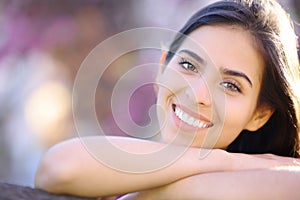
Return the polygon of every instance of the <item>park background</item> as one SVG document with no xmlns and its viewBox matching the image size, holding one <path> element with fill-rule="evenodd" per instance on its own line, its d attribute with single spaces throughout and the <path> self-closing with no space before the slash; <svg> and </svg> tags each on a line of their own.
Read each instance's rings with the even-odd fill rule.
<svg viewBox="0 0 300 200">
<path fill-rule="evenodd" d="M 48 148 L 61 141 L 78 136 L 73 120 L 72 111 L 72 90 L 77 71 L 85 58 L 98 44 L 114 35 L 127 30 L 143 27 L 158 27 L 178 30 L 193 13 L 201 7 L 215 0 L 100 0 L 0 0 L 0 181 L 27 186 L 34 186 L 34 175 L 41 157 Z M 117 80 L 132 67 L 159 59 L 160 51 L 155 52 L 139 52 L 119 58 L 111 64 L 99 82 L 97 89 L 95 106 L 99 122 L 110 134 L 119 135 L 124 135 L 115 123 L 111 114 L 110 103 L 111 93 Z M 147 125 L 147 110 L 154 102 L 154 95 L 152 87 L 146 87 L 135 94 L 130 106 L 132 118 L 139 125 Z M 279 2 L 290 12 L 298 34 L 300 33 L 300 0 L 280 0 Z"/>
</svg>

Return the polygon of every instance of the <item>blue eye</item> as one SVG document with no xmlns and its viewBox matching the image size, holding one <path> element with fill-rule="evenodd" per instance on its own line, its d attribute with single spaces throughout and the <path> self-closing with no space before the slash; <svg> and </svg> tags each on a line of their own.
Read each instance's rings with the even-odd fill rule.
<svg viewBox="0 0 300 200">
<path fill-rule="evenodd" d="M 225 81 L 219 84 L 221 85 L 227 90 L 231 92 L 237 92 L 241 93 L 241 89 L 238 84 L 231 81 Z"/>
<path fill-rule="evenodd" d="M 193 72 L 198 73 L 198 71 L 196 67 L 190 62 L 184 58 L 181 58 L 180 62 L 179 60 L 179 65 L 184 69 L 188 71 L 192 71 Z"/>
</svg>

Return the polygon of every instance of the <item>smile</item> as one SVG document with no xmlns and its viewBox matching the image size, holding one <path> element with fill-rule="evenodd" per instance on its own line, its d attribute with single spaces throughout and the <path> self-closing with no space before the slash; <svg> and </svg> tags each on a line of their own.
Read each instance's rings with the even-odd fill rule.
<svg viewBox="0 0 300 200">
<path fill-rule="evenodd" d="M 183 111 L 179 108 L 180 107 L 175 106 L 174 111 L 176 116 L 182 121 L 194 127 L 199 128 L 208 128 L 213 126 L 213 124 L 211 123 L 204 122 L 200 120 L 196 119 Z"/>
</svg>

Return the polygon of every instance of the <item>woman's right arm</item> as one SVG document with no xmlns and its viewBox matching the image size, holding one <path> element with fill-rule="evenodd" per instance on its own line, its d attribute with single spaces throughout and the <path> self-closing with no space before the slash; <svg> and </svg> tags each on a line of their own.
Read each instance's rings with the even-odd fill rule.
<svg viewBox="0 0 300 200">
<path fill-rule="evenodd" d="M 202 173 L 218 171 L 224 171 L 250 169 L 264 168 L 267 164 L 271 166 L 275 163 L 267 163 L 263 162 L 261 166 L 258 158 L 257 160 L 247 159 L 249 155 L 245 155 L 245 159 L 234 159 L 234 155 L 222 150 L 210 150 L 206 157 L 200 159 L 200 149 L 194 148 L 186 148 L 179 146 L 169 146 L 170 154 L 162 153 L 163 154 L 156 153 L 157 160 L 149 159 L 139 159 L 133 160 L 126 164 L 126 158 L 121 155 L 112 154 L 111 149 L 107 148 L 107 141 L 121 149 L 132 154 L 140 154 L 142 158 L 165 147 L 166 144 L 144 140 L 122 137 L 108 137 L 97 136 L 85 138 L 69 140 L 56 145 L 49 150 L 42 159 L 38 168 L 35 181 L 36 187 L 43 189 L 49 192 L 69 194 L 80 196 L 93 197 L 100 197 L 139 191 L 169 184 L 183 178 Z M 126 172 L 126 170 L 118 170 L 98 160 L 87 150 L 87 146 L 95 148 L 112 160 L 118 161 L 124 163 L 123 169 L 127 169 L 125 165 L 132 164 L 147 169 L 153 165 L 153 162 L 160 162 L 169 158 L 173 151 L 182 151 L 182 154 L 171 163 L 162 165 L 155 170 L 142 172 Z"/>
<path fill-rule="evenodd" d="M 104 164 L 95 158 L 87 149 L 82 140 L 77 138 L 63 142 L 54 146 L 45 154 L 40 163 L 35 178 L 35 186 L 49 192 L 60 193 L 91 197 L 108 196 L 142 190 L 164 185 L 171 183 L 182 178 L 203 172 L 210 171 L 215 171 L 221 168 L 227 169 L 231 168 L 230 158 L 227 156 L 227 152 L 220 150 L 214 150 L 204 159 L 199 160 L 199 149 L 191 148 L 183 149 L 183 154 L 168 165 L 163 166 L 159 169 L 143 173 L 133 173 L 115 169 Z M 166 146 L 166 144 L 137 139 L 122 137 L 109 137 L 110 142 L 125 151 L 138 154 L 150 154 Z M 96 144 L 101 152 L 105 154 L 110 155 L 109 149 L 105 149 L 105 145 L 108 137 L 96 136 L 83 139 L 85 143 Z M 134 165 L 148 167 L 153 164 L 153 160 L 148 162 L 145 160 L 134 160 Z M 127 158 L 111 155 L 113 160 L 121 160 Z M 157 160 L 164 160 L 163 156 L 169 156 L 163 153 Z M 179 146 L 174 146 L 174 148 L 184 148 Z"/>
</svg>

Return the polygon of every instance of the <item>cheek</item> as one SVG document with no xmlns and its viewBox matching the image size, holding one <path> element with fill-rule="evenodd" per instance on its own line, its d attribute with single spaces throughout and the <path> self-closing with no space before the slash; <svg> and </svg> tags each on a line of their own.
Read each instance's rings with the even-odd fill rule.
<svg viewBox="0 0 300 200">
<path fill-rule="evenodd" d="M 175 68 L 171 66 L 167 66 L 165 70 L 162 73 L 157 80 L 156 84 L 158 89 L 157 97 L 158 103 L 167 103 L 164 101 L 166 101 L 170 98 L 176 98 L 176 97 L 183 88 L 187 87 L 188 83 L 181 73 L 179 73 Z"/>
<path fill-rule="evenodd" d="M 224 121 L 224 128 L 222 132 L 222 137 L 225 137 L 229 140 L 233 141 L 245 128 L 248 123 L 251 119 L 254 111 L 254 104 L 250 102 L 247 98 L 248 101 L 239 99 L 240 100 L 232 100 L 228 99 L 226 105 L 226 109 Z"/>
<path fill-rule="evenodd" d="M 171 66 L 167 66 L 165 70 L 162 73 L 159 78 L 157 83 L 161 86 L 165 87 L 169 89 L 177 88 L 179 86 L 184 84 L 185 83 L 184 79 L 185 80 L 184 76 L 175 68 L 177 67 Z"/>
<path fill-rule="evenodd" d="M 233 125 L 235 124 L 244 128 L 251 118 L 251 117 L 253 114 L 255 108 L 255 104 L 253 102 L 252 104 L 252 99 L 247 97 L 242 97 L 232 100 L 227 100 L 226 111 L 226 120 L 229 124 Z"/>
</svg>

